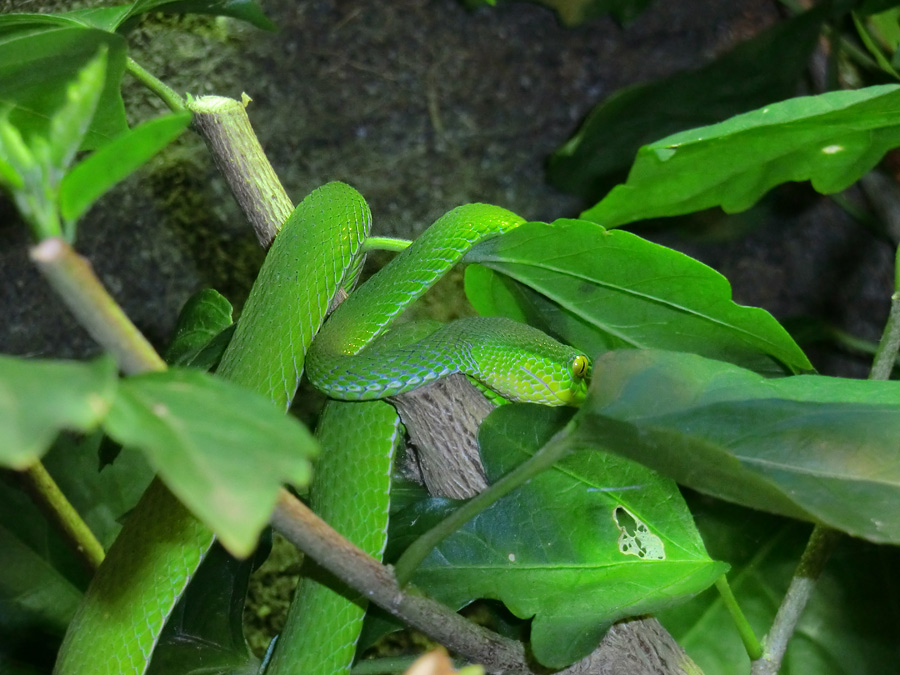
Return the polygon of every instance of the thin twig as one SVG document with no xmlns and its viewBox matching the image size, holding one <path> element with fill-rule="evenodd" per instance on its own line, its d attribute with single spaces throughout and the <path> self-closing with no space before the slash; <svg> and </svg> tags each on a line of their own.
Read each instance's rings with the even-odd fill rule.
<svg viewBox="0 0 900 675">
<path fill-rule="evenodd" d="M 30 250 L 30 257 L 37 267 L 79 322 L 99 344 L 112 354 L 121 370 L 129 374 L 166 369 L 164 362 L 107 291 L 95 274 L 89 262 L 78 254 L 62 238 L 55 237 L 44 240 Z"/>
<path fill-rule="evenodd" d="M 763 652 L 762 647 L 755 633 L 747 620 L 734 595 L 727 580 L 727 576 L 724 574 L 716 580 L 715 584 L 724 606 L 729 613 L 738 631 L 747 653 L 752 660 L 760 658 Z"/>
<path fill-rule="evenodd" d="M 751 675 L 773 675 L 778 672 L 789 640 L 793 633 L 824 566 L 841 537 L 840 533 L 821 525 L 816 525 L 813 530 L 791 582 L 766 638 L 762 657 L 753 663 Z M 900 247 L 895 257 L 895 287 L 891 299 L 891 308 L 869 375 L 869 380 L 888 380 L 900 350 L 900 264 Z"/>
<path fill-rule="evenodd" d="M 105 557 L 104 549 L 94 534 L 62 492 L 42 463 L 38 462 L 19 474 L 21 480 L 33 501 L 63 536 L 88 572 L 95 573 Z"/>
<path fill-rule="evenodd" d="M 133 59 L 133 58 L 129 57 L 126 60 L 126 70 L 133 76 L 154 93 L 174 112 L 179 112 L 186 109 L 186 104 L 184 99 L 172 89 L 141 66 Z"/>
<path fill-rule="evenodd" d="M 900 292 L 895 290 L 891 298 L 891 307 L 887 323 L 877 350 L 869 376 L 870 380 L 888 380 L 892 371 L 900 348 Z"/>
<path fill-rule="evenodd" d="M 417 593 L 412 588 L 402 590 L 390 570 L 337 533 L 301 502 L 283 489 L 270 522 L 282 535 L 349 586 L 364 593 L 368 599 L 401 620 L 475 663 L 482 663 L 493 673 L 526 674 L 535 672 L 529 667 L 522 643 L 502 637 L 467 620 L 444 605 Z"/>
<path fill-rule="evenodd" d="M 188 102 L 188 109 L 194 114 L 193 123 L 195 129 L 204 139 L 217 167 L 227 182 L 231 191 L 243 212 L 253 227 L 260 245 L 267 250 L 276 235 L 293 210 L 293 205 L 276 174 L 254 132 L 245 108 L 248 98 L 242 101 L 220 96 L 202 96 Z"/>
<path fill-rule="evenodd" d="M 775 675 L 780 668 L 788 643 L 805 608 L 824 566 L 841 537 L 841 533 L 816 524 L 770 630 L 765 640 L 764 652 L 761 658 L 753 662 L 751 673 L 755 675 Z"/>
</svg>

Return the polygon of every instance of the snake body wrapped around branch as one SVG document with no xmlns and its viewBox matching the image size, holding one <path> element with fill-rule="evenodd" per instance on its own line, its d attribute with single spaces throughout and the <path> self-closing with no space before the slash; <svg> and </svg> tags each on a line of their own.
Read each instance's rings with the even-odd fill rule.
<svg viewBox="0 0 900 675">
<path fill-rule="evenodd" d="M 393 409 L 379 399 L 397 395 L 456 372 L 464 373 L 508 399 L 554 405 L 577 405 L 584 397 L 591 366 L 586 356 L 530 327 L 504 319 L 473 318 L 456 321 L 410 343 L 379 340 L 402 311 L 422 295 L 477 242 L 516 228 L 523 220 L 505 209 L 481 204 L 466 205 L 448 212 L 388 265 L 355 291 L 322 326 L 336 292 L 353 277 L 371 222 L 368 206 L 356 190 L 342 183 L 329 183 L 310 194 L 294 211 L 271 248 L 217 374 L 270 398 L 279 408 L 289 408 L 305 366 L 312 384 L 331 397 L 356 403 L 333 404 L 322 417 L 327 425 L 318 431 L 323 448 L 311 494 L 312 507 L 333 527 L 371 554 L 380 557 L 385 545 L 392 451 L 399 441 L 400 427 Z M 144 673 L 167 617 L 213 539 L 199 527 L 179 526 L 192 540 L 161 536 L 167 527 L 156 498 L 152 512 L 139 505 L 89 590 L 68 631 L 55 672 L 64 675 L 80 673 Z M 304 579 L 267 673 L 301 672 L 305 675 L 346 672 L 352 661 L 365 603 L 344 588 L 333 590 Z M 139 560 L 134 545 L 137 533 L 150 531 L 161 541 L 143 542 Z M 200 551 L 182 561 L 173 548 Z M 110 595 L 122 600 L 115 613 L 108 613 Z"/>
</svg>

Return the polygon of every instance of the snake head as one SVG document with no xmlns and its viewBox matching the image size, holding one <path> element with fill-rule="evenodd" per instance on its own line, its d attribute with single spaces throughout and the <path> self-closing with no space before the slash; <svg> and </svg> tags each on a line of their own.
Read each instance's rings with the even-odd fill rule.
<svg viewBox="0 0 900 675">
<path fill-rule="evenodd" d="M 508 381 L 501 383 L 495 380 L 490 386 L 509 400 L 534 403 L 551 406 L 579 406 L 585 399 L 592 369 L 591 361 L 586 355 L 576 352 L 570 348 L 565 348 L 565 353 L 523 355 L 509 372 Z"/>
<path fill-rule="evenodd" d="M 565 401 L 563 405 L 579 406 L 584 400 L 586 396 L 592 373 L 592 364 L 589 358 L 584 354 L 576 354 L 569 361 L 569 369 L 570 375 L 566 386 L 560 389 L 561 400 Z"/>
</svg>

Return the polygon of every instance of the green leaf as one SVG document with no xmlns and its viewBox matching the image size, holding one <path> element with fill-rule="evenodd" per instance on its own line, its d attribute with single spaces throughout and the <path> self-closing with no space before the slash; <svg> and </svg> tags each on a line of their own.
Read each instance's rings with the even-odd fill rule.
<svg viewBox="0 0 900 675">
<path fill-rule="evenodd" d="M 4 572 L 0 577 L 0 664 L 18 661 L 22 663 L 30 662 L 38 665 L 41 659 L 36 657 L 34 644 L 29 645 L 29 641 L 35 641 L 35 633 L 40 629 L 43 646 L 58 644 L 81 597 L 81 591 L 53 567 L 49 561 L 5 527 L 6 517 L 0 525 L 0 563 Z M 44 662 L 45 672 L 49 672 L 52 662 Z M 15 519 L 19 514 L 4 514 Z"/>
<path fill-rule="evenodd" d="M 806 70 L 810 54 L 816 44 L 825 9 L 819 8 L 778 24 L 751 40 L 741 44 L 714 62 L 698 70 L 679 74 L 659 81 L 627 87 L 616 92 L 592 110 L 579 131 L 550 157 L 547 177 L 551 184 L 566 192 L 577 194 L 593 202 L 623 179 L 639 147 L 679 130 L 723 120 L 731 116 L 794 95 L 798 81 Z M 612 223 L 597 221 L 607 226 Z"/>
<path fill-rule="evenodd" d="M 120 6 L 89 8 L 75 10 L 58 15 L 50 15 L 52 16 L 76 22 L 81 25 L 100 29 L 109 32 L 114 32 L 132 13 L 133 5 L 120 5 Z"/>
<path fill-rule="evenodd" d="M 790 640 L 779 674 L 784 675 L 880 675 L 900 639 L 900 624 L 896 620 L 898 589 L 892 577 L 900 561 L 900 549 L 846 538 L 830 558 Z M 806 525 L 705 498 L 688 499 L 695 519 L 712 555 L 733 565 L 728 579 L 745 615 L 759 636 L 769 628 L 792 577 L 811 528 Z M 706 675 L 728 675 L 750 671 L 750 662 L 718 594 L 712 588 L 690 602 L 663 611 L 658 618 Z"/>
<path fill-rule="evenodd" d="M 61 181 L 59 193 L 59 205 L 62 216 L 68 223 L 73 223 L 90 207 L 93 202 L 114 185 L 134 171 L 181 134 L 190 122 L 192 116 L 188 111 L 160 117 L 146 122 L 112 140 L 74 167 Z"/>
<path fill-rule="evenodd" d="M 900 74 L 895 70 L 886 56 L 869 31 L 866 25 L 857 13 L 853 13 L 852 17 L 854 25 L 861 40 L 880 68 L 887 74 L 895 79 L 900 79 Z"/>
<path fill-rule="evenodd" d="M 23 192 L 26 185 L 31 186 L 42 179 L 41 169 L 38 165 L 34 156 L 22 137 L 17 128 L 9 123 L 6 114 L 0 117 L 0 163 L 2 176 L 5 188 L 14 194 Z"/>
<path fill-rule="evenodd" d="M 275 409 L 267 399 L 220 379 L 198 371 L 173 369 L 165 372 L 149 373 L 124 380 L 104 426 L 110 436 L 121 443 L 142 449 L 170 489 L 194 514 L 217 534 L 225 547 L 236 556 L 246 556 L 253 548 L 272 511 L 281 484 L 287 482 L 303 487 L 308 484 L 310 476 L 309 458 L 315 453 L 315 441 L 303 425 Z"/>
<path fill-rule="evenodd" d="M 17 15 L 0 16 L 0 90 L 3 104 L 11 107 L 10 119 L 26 139 L 36 135 L 46 137 L 52 115 L 64 105 L 68 84 L 77 79 L 80 70 L 93 59 L 101 48 L 107 49 L 105 81 L 98 105 L 83 147 L 95 148 L 127 129 L 120 89 L 125 66 L 125 42 L 120 36 L 81 26 L 70 20 L 15 20 Z"/>
<path fill-rule="evenodd" d="M 611 451 L 642 463 L 702 492 L 750 507 L 817 522 L 874 542 L 900 543 L 900 464 L 897 449 L 900 432 L 900 382 L 855 380 L 812 375 L 769 380 L 735 366 L 689 354 L 647 350 L 610 352 L 595 360 L 593 384 L 583 410 L 576 437 L 593 448 Z"/>
<path fill-rule="evenodd" d="M 117 382 L 115 365 L 112 359 L 103 358 L 87 363 L 30 360 L 0 355 L 0 439 L 0 465 L 16 469 L 24 469 L 40 458 L 46 451 L 58 433 L 64 429 L 85 432 L 92 430 L 103 420 L 112 404 Z"/>
<path fill-rule="evenodd" d="M 532 617 L 531 645 L 537 659 L 548 667 L 561 668 L 593 650 L 611 623 L 620 618 L 654 611 L 683 600 L 707 587 L 727 568 L 709 559 L 675 484 L 636 464 L 604 453 L 576 452 L 490 507 L 444 541 L 425 560 L 412 580 L 422 589 L 454 607 L 480 597 L 501 600 L 518 618 Z M 528 458 L 557 431 L 567 411 L 537 406 L 513 405 L 495 410 L 482 426 L 479 440 L 491 481 Z M 419 508 L 396 516 L 408 524 L 435 518 L 434 502 L 427 502 Z M 573 442 L 573 452 L 582 447 Z"/>
<path fill-rule="evenodd" d="M 24 181 L 21 175 L 11 163 L 0 157 L 0 185 L 4 186 L 9 190 L 17 190 L 24 187 Z M 0 145 L 3 149 L 5 155 L 6 145 L 2 137 L 0 137 Z M 5 121 L 0 121 L 0 125 L 5 124 Z M 11 126 L 6 128 L 12 129 Z"/>
<path fill-rule="evenodd" d="M 52 172 L 51 184 L 56 186 L 74 158 L 86 134 L 94 115 L 104 83 L 106 67 L 106 47 L 101 47 L 96 56 L 92 59 L 80 70 L 76 79 L 70 82 L 66 88 L 66 99 L 63 105 L 52 114 L 47 139 L 47 149 L 50 155 L 45 159 Z"/>
<path fill-rule="evenodd" d="M 626 183 L 616 187 L 599 203 L 581 216 L 610 227 L 648 218 L 675 215 L 717 206 L 731 213 L 749 208 L 771 188 L 787 181 L 810 180 L 817 191 L 826 194 L 843 190 L 875 166 L 886 151 L 900 145 L 900 85 L 884 85 L 853 91 L 838 91 L 810 97 L 799 97 L 738 116 L 719 124 L 676 134 L 641 149 Z"/>
<path fill-rule="evenodd" d="M 130 4 L 109 7 L 87 8 L 56 14 L 17 13 L 0 16 L 0 33 L 11 30 L 27 30 L 44 28 L 48 26 L 94 28 L 111 33 L 118 31 L 125 32 L 137 24 L 138 19 L 149 12 L 192 13 L 231 17 L 244 21 L 264 30 L 275 30 L 276 26 L 266 17 L 256 0 L 138 0 Z"/>
<path fill-rule="evenodd" d="M 223 296 L 213 289 L 202 289 L 191 297 L 182 309 L 177 322 L 173 339 L 166 352 L 165 359 L 169 365 L 191 365 L 201 352 L 224 330 L 233 324 L 231 303 Z"/>
<path fill-rule="evenodd" d="M 762 309 L 738 305 L 731 300 L 731 289 L 726 279 L 710 268 L 678 252 L 650 242 L 626 231 L 606 230 L 590 222 L 561 219 L 552 224 L 528 223 L 477 246 L 466 256 L 466 262 L 477 262 L 517 282 L 469 268 L 466 273 L 466 293 L 478 312 L 484 314 L 500 314 L 530 323 L 593 355 L 616 347 L 661 348 L 692 352 L 731 362 L 768 374 L 784 374 L 783 365 L 794 372 L 813 369 L 805 355 L 775 319 Z"/>
<path fill-rule="evenodd" d="M 0 479 L 0 565 L 4 572 L 0 577 L 0 663 L 33 664 L 41 674 L 51 671 L 53 656 L 90 576 L 72 551 L 70 545 L 37 507 L 19 483 L 9 475 L 10 480 Z M 86 438 L 65 434 L 59 437 L 41 461 L 103 546 L 110 546 L 121 528 L 120 521 L 126 512 L 132 508 L 152 477 L 152 473 L 140 453 L 126 453 L 111 467 L 99 472 L 96 459 L 97 448 L 102 432 L 96 431 Z"/>
<path fill-rule="evenodd" d="M 154 651 L 147 675 L 164 675 L 174 673 L 185 675 L 211 673 L 258 673 L 260 661 L 251 653 L 244 637 L 243 626 L 243 613 L 250 575 L 268 557 L 272 537 L 268 535 L 266 544 L 259 547 L 250 559 L 238 560 L 229 555 L 220 545 L 214 545 L 206 555 L 186 591 L 167 622 Z"/>
</svg>

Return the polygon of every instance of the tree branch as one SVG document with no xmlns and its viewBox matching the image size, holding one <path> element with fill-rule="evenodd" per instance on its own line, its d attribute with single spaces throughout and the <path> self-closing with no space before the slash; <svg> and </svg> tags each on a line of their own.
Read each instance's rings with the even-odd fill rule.
<svg viewBox="0 0 900 675">
<path fill-rule="evenodd" d="M 193 125 L 205 140 L 217 167 L 225 178 L 240 207 L 253 227 L 260 245 L 266 250 L 293 210 L 293 206 L 263 150 L 252 128 L 243 103 L 229 98 L 217 96 L 204 96 L 189 101 L 186 107 L 194 113 Z"/>
</svg>

